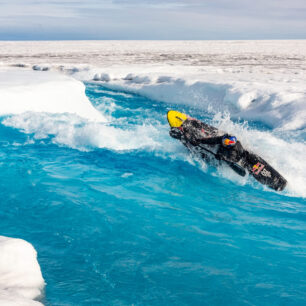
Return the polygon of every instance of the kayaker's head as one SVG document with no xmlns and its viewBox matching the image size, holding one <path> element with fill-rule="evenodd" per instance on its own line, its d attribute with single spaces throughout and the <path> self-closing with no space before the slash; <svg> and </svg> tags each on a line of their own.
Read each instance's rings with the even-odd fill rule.
<svg viewBox="0 0 306 306">
<path fill-rule="evenodd" d="M 225 135 L 224 137 L 223 135 L 222 141 L 222 145 L 225 147 L 229 148 L 235 146 L 237 142 L 237 138 L 235 136 Z"/>
</svg>

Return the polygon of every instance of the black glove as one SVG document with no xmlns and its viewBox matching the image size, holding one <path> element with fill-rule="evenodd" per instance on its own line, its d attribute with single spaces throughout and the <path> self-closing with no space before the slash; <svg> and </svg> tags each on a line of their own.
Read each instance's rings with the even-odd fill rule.
<svg viewBox="0 0 306 306">
<path fill-rule="evenodd" d="M 171 128 L 171 130 L 169 132 L 170 136 L 173 138 L 181 140 L 181 139 L 183 135 L 182 131 L 180 129 L 176 128 Z"/>
</svg>

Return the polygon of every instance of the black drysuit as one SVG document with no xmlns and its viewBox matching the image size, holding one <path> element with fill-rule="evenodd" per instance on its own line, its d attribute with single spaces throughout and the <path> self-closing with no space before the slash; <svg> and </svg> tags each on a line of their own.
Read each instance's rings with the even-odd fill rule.
<svg viewBox="0 0 306 306">
<path fill-rule="evenodd" d="M 199 132 L 203 129 L 210 132 L 215 132 L 208 130 L 212 128 L 204 123 L 197 120 L 186 120 L 183 124 L 181 128 L 171 128 L 170 132 L 170 136 L 177 139 L 184 140 L 194 146 L 197 146 L 201 144 L 215 145 L 219 145 L 216 156 L 217 159 L 235 163 L 239 162 L 245 155 L 247 152 L 243 148 L 240 142 L 238 140 L 235 146 L 229 147 L 224 147 L 222 144 L 222 138 L 225 136 L 231 136 L 227 134 L 221 136 L 209 137 L 205 137 Z"/>
<path fill-rule="evenodd" d="M 267 185 L 275 190 L 283 190 L 288 182 L 285 179 L 263 159 L 257 155 L 244 149 L 239 141 L 237 141 L 235 146 L 229 147 L 224 147 L 222 144 L 222 138 L 230 135 L 226 134 L 217 137 L 219 131 L 215 128 L 197 120 L 193 120 L 187 119 L 182 125 L 181 127 L 175 128 L 171 128 L 170 132 L 170 136 L 180 140 L 187 146 L 190 144 L 196 147 L 201 145 L 201 144 L 214 146 L 218 146 L 217 152 L 215 156 L 217 159 L 226 161 L 234 171 L 243 176 L 246 174 L 240 169 L 242 167 L 247 170 L 257 180 L 263 184 Z M 205 157 L 205 153 L 203 153 L 203 157 Z"/>
<path fill-rule="evenodd" d="M 226 134 L 222 136 L 220 136 L 200 139 L 199 142 L 200 144 L 219 145 L 219 147 L 216 156 L 217 159 L 220 159 L 235 163 L 239 162 L 244 155 L 245 151 L 239 141 L 236 142 L 235 146 L 225 147 L 222 144 L 222 140 L 223 136 L 230 137 L 230 135 Z"/>
</svg>

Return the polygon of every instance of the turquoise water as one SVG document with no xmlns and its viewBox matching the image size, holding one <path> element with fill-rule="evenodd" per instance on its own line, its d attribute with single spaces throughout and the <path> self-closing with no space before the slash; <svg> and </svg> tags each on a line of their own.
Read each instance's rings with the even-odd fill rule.
<svg viewBox="0 0 306 306">
<path fill-rule="evenodd" d="M 38 253 L 38 258 L 44 278 L 47 284 L 43 301 L 46 305 L 306 305 L 306 212 L 305 199 L 268 191 L 254 182 L 243 184 L 221 177 L 211 166 L 204 171 L 200 163 L 194 162 L 184 147 L 168 136 L 166 112 L 175 106 L 152 101 L 140 96 L 112 91 L 96 85 L 87 84 L 87 94 L 94 105 L 111 119 L 117 141 L 106 146 L 95 147 L 90 140 L 81 150 L 58 144 L 52 134 L 42 140 L 15 128 L 0 125 L 0 197 L 1 235 L 22 238 L 32 243 Z M 121 131 L 131 130 L 145 122 L 143 129 L 150 129 L 157 146 L 118 150 L 119 146 Z M 180 109 L 202 119 L 209 119 L 211 114 L 198 114 L 196 110 L 185 107 Z M 137 142 L 142 143 L 141 133 L 136 134 Z M 265 129 L 260 124 L 254 123 L 254 128 Z M 131 133 L 124 137 L 133 137 Z"/>
</svg>

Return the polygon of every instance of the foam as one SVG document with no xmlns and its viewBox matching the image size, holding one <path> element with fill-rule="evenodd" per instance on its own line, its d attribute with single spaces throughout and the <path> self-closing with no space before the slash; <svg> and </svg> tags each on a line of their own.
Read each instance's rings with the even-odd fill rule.
<svg viewBox="0 0 306 306">
<path fill-rule="evenodd" d="M 180 142 L 169 138 L 168 125 L 146 122 L 141 125 L 118 127 L 103 123 L 92 122 L 71 114 L 53 114 L 28 112 L 18 115 L 11 116 L 4 119 L 2 123 L 7 126 L 13 127 L 21 130 L 25 133 L 33 135 L 34 140 L 43 140 L 48 139 L 55 144 L 85 151 L 97 148 L 104 148 L 115 151 L 142 150 L 151 151 L 158 156 L 174 159 L 184 160 L 193 164 L 188 152 Z M 306 147 L 305 143 L 293 140 L 289 142 L 281 138 L 277 132 L 253 130 L 245 123 L 234 123 L 229 116 L 224 116 L 217 114 L 210 123 L 222 130 L 237 136 L 246 149 L 258 154 L 267 161 L 289 181 L 284 193 L 290 196 L 299 196 L 306 197 L 305 184 L 306 186 L 306 177 L 305 173 L 306 163 L 305 153 Z M 241 178 L 227 167 L 218 168 L 219 175 L 243 185 L 252 181 L 247 177 Z M 202 169 L 208 171 L 205 163 L 199 162 Z"/>
<path fill-rule="evenodd" d="M 306 184 L 306 176 L 305 172 L 306 164 L 306 157 L 305 155 L 306 147 L 305 143 L 294 139 L 288 141 L 283 131 L 282 137 L 276 132 L 255 130 L 249 127 L 247 123 L 235 123 L 231 121 L 229 116 L 223 116 L 220 114 L 215 114 L 212 124 L 219 128 L 219 129 L 238 136 L 245 149 L 253 152 L 259 155 L 264 159 L 287 179 L 288 183 L 284 193 L 290 196 L 299 196 L 306 197 L 306 192 L 305 188 Z M 240 178 L 241 183 L 245 183 L 244 179 Z"/>
<path fill-rule="evenodd" d="M 8 306 L 12 305 L 29 306 L 34 306 L 43 305 L 39 302 L 33 300 L 41 296 L 44 286 L 44 282 L 39 265 L 37 261 L 37 254 L 32 245 L 24 240 L 0 236 L 0 304 Z"/>
<path fill-rule="evenodd" d="M 144 149 L 151 151 L 156 150 L 161 150 L 165 143 L 161 139 L 160 135 L 165 131 L 166 126 L 154 126 L 148 123 L 133 126 L 126 128 L 115 127 L 105 123 L 89 121 L 77 116 L 70 114 L 53 114 L 28 112 L 21 114 L 8 117 L 3 120 L 2 124 L 19 129 L 28 134 L 33 134 L 34 139 L 43 139 L 50 138 L 53 143 L 60 145 L 64 145 L 73 148 L 86 151 L 96 148 L 105 148 L 117 151 Z"/>
</svg>

